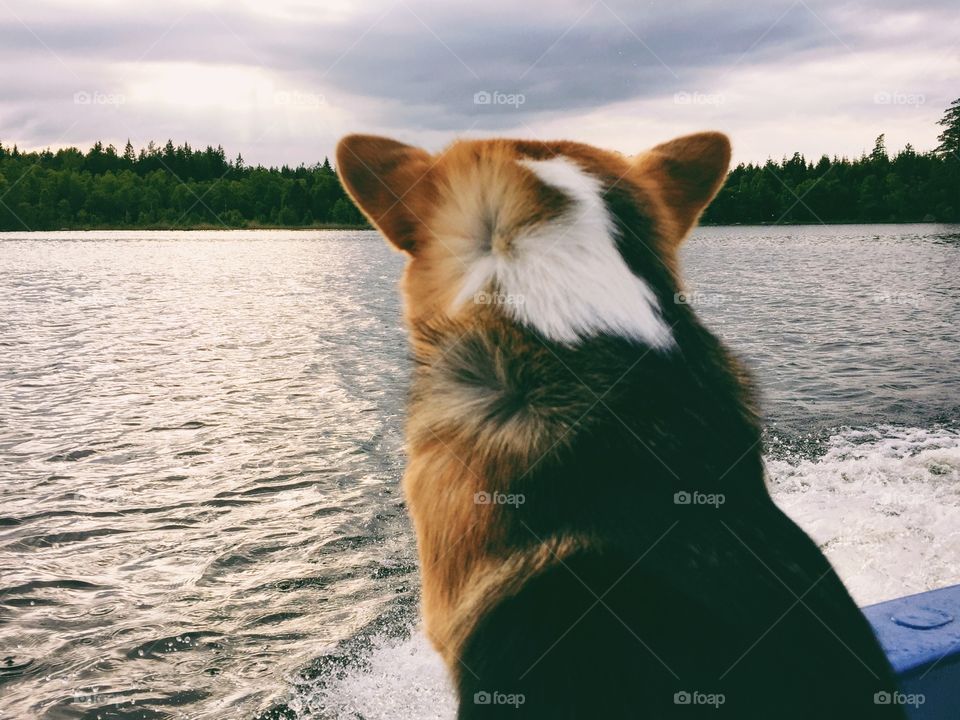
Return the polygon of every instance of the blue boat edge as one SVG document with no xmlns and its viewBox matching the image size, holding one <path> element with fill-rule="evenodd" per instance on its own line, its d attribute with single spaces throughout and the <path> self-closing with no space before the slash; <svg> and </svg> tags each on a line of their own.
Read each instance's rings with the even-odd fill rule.
<svg viewBox="0 0 960 720">
<path fill-rule="evenodd" d="M 875 701 L 880 704 L 893 703 L 903 704 L 912 720 L 956 720 L 960 715 L 960 584 L 917 594 L 901 597 L 862 608 L 898 677 L 901 692 L 896 694 L 878 693 Z"/>
</svg>

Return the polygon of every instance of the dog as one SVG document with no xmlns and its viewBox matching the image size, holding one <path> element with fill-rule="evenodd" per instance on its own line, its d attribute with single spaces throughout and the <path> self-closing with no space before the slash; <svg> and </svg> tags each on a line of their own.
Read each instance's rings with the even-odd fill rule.
<svg viewBox="0 0 960 720">
<path fill-rule="evenodd" d="M 446 663 L 459 694 L 459 718 L 819 718 L 904 718 L 901 708 L 874 699 L 897 689 L 892 670 L 866 620 L 815 543 L 774 505 L 766 487 L 754 389 L 744 368 L 683 301 L 677 250 L 725 180 L 732 152 L 726 135 L 707 132 L 678 138 L 631 157 L 570 141 L 460 140 L 437 154 L 387 138 L 350 134 L 337 145 L 337 172 L 349 196 L 390 243 L 408 256 L 401 286 L 414 366 L 407 424 L 408 464 L 402 483 L 418 541 L 425 631 Z"/>
</svg>

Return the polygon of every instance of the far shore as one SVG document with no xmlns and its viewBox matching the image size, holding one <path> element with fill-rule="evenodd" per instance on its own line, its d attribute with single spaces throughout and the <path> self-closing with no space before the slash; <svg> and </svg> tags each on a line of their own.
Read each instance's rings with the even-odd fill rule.
<svg viewBox="0 0 960 720">
<path fill-rule="evenodd" d="M 162 224 L 140 225 L 90 225 L 63 227 L 53 229 L 35 230 L 2 230 L 0 233 L 39 232 L 80 232 L 103 231 L 235 231 L 262 230 L 298 230 L 303 231 L 326 230 L 351 230 L 360 231 L 374 229 L 368 224 L 353 224 L 321 223 L 310 225 L 275 225 L 252 223 L 242 226 L 230 226 L 223 224 L 203 223 L 192 225 L 168 225 Z"/>
<path fill-rule="evenodd" d="M 240 231 L 275 230 L 308 232 L 322 230 L 361 231 L 375 230 L 368 224 L 344 224 L 328 223 L 309 225 L 271 225 L 251 223 L 245 226 L 230 226 L 213 224 L 181 225 L 164 225 L 160 224 L 144 226 L 130 225 L 104 225 L 80 226 L 43 230 L 0 230 L 0 235 L 11 233 L 34 232 L 92 232 L 115 231 L 174 231 L 185 232 L 208 231 Z M 868 225 L 936 225 L 940 224 L 951 225 L 955 223 L 924 219 L 925 220 L 868 221 L 808 222 L 774 223 L 701 223 L 700 227 L 768 227 Z"/>
</svg>

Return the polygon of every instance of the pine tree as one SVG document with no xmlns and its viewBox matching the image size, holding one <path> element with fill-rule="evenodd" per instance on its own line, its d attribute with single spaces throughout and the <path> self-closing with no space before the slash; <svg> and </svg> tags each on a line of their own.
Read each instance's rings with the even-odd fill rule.
<svg viewBox="0 0 960 720">
<path fill-rule="evenodd" d="M 960 161 L 960 98 L 954 100 L 944 113 L 943 118 L 937 123 L 945 128 L 938 138 L 939 145 L 935 151 L 938 155 L 945 156 L 952 155 Z"/>
</svg>

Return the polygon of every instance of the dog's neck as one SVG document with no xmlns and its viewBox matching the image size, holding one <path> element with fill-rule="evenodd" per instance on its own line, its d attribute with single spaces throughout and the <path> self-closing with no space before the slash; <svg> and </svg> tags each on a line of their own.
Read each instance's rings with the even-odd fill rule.
<svg viewBox="0 0 960 720">
<path fill-rule="evenodd" d="M 418 357 L 413 384 L 408 432 L 412 453 L 420 446 L 441 443 L 489 489 L 506 489 L 523 483 L 541 464 L 563 454 L 588 437 L 599 434 L 613 442 L 610 453 L 653 453 L 656 466 L 681 484 L 694 480 L 705 487 L 736 480 L 735 461 L 762 479 L 758 425 L 751 406 L 749 386 L 739 367 L 722 345 L 689 315 L 675 330 L 685 345 L 667 352 L 617 337 L 594 338 L 574 347 L 548 341 L 511 321 L 491 322 L 469 327 L 415 328 L 430 351 Z M 602 464 L 607 459 L 601 453 L 594 460 Z"/>
</svg>

